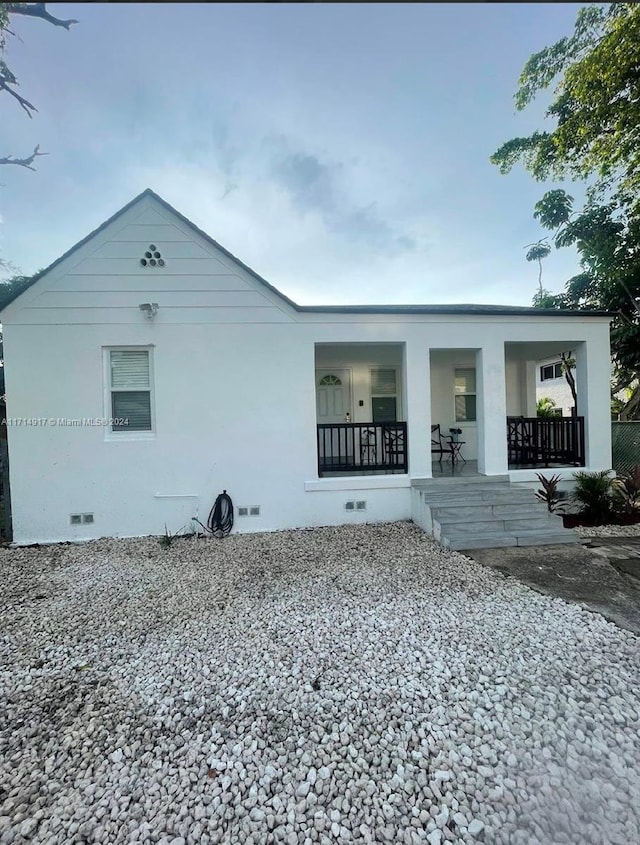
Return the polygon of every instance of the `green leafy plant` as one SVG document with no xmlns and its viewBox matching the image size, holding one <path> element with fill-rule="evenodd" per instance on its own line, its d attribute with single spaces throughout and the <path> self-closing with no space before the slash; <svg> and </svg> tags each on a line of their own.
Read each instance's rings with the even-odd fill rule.
<svg viewBox="0 0 640 845">
<path fill-rule="evenodd" d="M 176 534 L 172 534 L 168 529 L 165 523 L 165 534 L 160 536 L 159 541 L 160 545 L 164 548 L 170 548 L 174 540 L 175 540 Z"/>
<path fill-rule="evenodd" d="M 556 411 L 556 402 L 550 397 L 542 397 L 536 401 L 536 417 L 549 418 L 557 416 Z"/>
<path fill-rule="evenodd" d="M 624 512 L 634 512 L 640 505 L 640 465 L 636 464 L 630 473 L 618 475 L 613 481 L 614 504 L 620 510 Z"/>
<path fill-rule="evenodd" d="M 176 532 L 172 534 L 168 529 L 167 525 L 165 523 L 165 533 L 159 537 L 159 543 L 164 548 L 170 548 L 174 541 L 180 536 L 187 537 L 193 537 L 196 533 L 193 522 L 186 524 Z"/>
<path fill-rule="evenodd" d="M 560 502 L 560 497 L 558 487 L 560 480 L 560 475 L 555 475 L 549 478 L 539 473 L 535 473 L 542 487 L 536 491 L 536 497 L 545 503 L 550 513 L 563 511 L 564 507 Z"/>
<path fill-rule="evenodd" d="M 592 472 L 581 471 L 574 473 L 575 485 L 572 498 L 581 506 L 580 514 L 596 524 L 606 523 L 613 514 L 613 480 L 610 470 Z"/>
</svg>

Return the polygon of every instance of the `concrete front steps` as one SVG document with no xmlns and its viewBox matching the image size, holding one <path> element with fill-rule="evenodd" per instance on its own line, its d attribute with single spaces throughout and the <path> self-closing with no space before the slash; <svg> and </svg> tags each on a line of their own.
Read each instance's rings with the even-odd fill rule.
<svg viewBox="0 0 640 845">
<path fill-rule="evenodd" d="M 579 538 L 575 531 L 564 528 L 561 517 L 549 513 L 545 504 L 536 498 L 534 490 L 512 486 L 508 475 L 502 476 L 475 476 L 418 480 L 412 481 L 412 508 L 414 521 L 444 546 L 456 550 L 513 546 L 547 545 L 578 542 Z"/>
</svg>

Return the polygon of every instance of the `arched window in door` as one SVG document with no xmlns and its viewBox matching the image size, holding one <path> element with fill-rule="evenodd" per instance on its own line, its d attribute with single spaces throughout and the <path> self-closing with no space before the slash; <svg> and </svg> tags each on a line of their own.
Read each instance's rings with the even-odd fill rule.
<svg viewBox="0 0 640 845">
<path fill-rule="evenodd" d="M 319 386 L 341 386 L 342 382 L 340 378 L 332 374 L 323 376 L 319 382 Z"/>
</svg>

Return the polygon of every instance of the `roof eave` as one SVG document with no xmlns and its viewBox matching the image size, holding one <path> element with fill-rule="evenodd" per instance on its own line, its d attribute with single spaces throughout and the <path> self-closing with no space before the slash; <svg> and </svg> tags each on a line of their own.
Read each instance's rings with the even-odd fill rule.
<svg viewBox="0 0 640 845">
<path fill-rule="evenodd" d="M 298 311 L 302 313 L 357 314 L 405 314 L 485 316 L 569 317 L 582 318 L 592 317 L 605 318 L 614 318 L 617 312 L 588 310 L 539 309 L 535 308 L 512 306 L 480 306 L 432 305 L 367 305 L 319 306 L 298 306 Z"/>
</svg>

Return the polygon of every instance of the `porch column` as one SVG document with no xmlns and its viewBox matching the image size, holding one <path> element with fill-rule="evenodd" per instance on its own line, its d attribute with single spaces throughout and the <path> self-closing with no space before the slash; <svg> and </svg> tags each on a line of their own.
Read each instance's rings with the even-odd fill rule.
<svg viewBox="0 0 640 845">
<path fill-rule="evenodd" d="M 524 416 L 529 417 L 537 417 L 537 362 L 527 360 L 525 363 L 525 379 L 526 399 L 524 411 Z"/>
<path fill-rule="evenodd" d="M 409 472 L 412 477 L 432 477 L 430 435 L 431 413 L 430 361 L 429 348 L 415 341 L 406 341 L 404 348 L 405 395 L 408 446 L 408 464 Z"/>
<path fill-rule="evenodd" d="M 504 343 L 496 341 L 486 345 L 477 351 L 476 357 L 478 450 L 478 470 L 480 474 L 491 475 L 506 474 L 508 469 L 507 456 L 506 396 L 505 356 Z"/>
<path fill-rule="evenodd" d="M 585 433 L 585 461 L 588 468 L 595 471 L 611 468 L 612 461 L 611 446 L 610 350 L 608 338 L 597 340 L 591 340 L 575 344 L 577 409 L 577 415 L 584 417 Z"/>
</svg>

